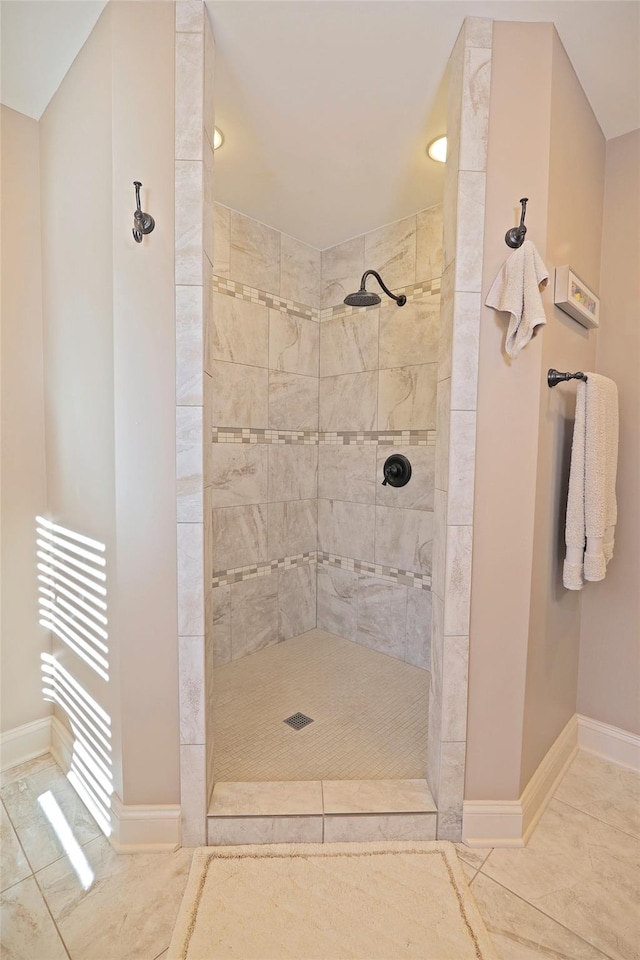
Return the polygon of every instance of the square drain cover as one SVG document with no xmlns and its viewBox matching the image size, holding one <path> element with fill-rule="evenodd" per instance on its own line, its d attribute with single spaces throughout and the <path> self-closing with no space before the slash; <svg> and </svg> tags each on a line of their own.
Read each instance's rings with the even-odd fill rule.
<svg viewBox="0 0 640 960">
<path fill-rule="evenodd" d="M 286 723 L 296 730 L 298 730 L 313 722 L 312 718 L 310 718 L 299 712 L 285 719 L 284 722 Z"/>
</svg>

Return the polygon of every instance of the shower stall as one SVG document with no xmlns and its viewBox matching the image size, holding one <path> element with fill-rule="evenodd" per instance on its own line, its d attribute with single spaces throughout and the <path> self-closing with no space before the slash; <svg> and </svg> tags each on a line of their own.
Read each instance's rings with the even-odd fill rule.
<svg viewBox="0 0 640 960">
<path fill-rule="evenodd" d="M 476 379 L 481 261 L 475 241 L 482 225 L 491 23 L 467 19 L 449 63 L 449 146 L 443 202 L 321 251 L 217 202 L 213 175 L 214 41 L 202 5 L 178 1 L 176 24 L 176 241 L 178 493 L 178 558 L 182 808 L 184 843 L 391 838 L 460 838 L 466 731 L 466 685 Z M 366 272 L 378 271 L 390 295 L 379 302 L 365 288 Z M 203 96 L 193 98 L 194 83 L 201 83 Z"/>
</svg>

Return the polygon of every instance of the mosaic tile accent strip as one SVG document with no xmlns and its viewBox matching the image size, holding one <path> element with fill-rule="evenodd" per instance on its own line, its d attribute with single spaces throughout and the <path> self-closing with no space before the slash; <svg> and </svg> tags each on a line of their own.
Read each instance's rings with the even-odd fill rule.
<svg viewBox="0 0 640 960">
<path fill-rule="evenodd" d="M 322 322 L 367 311 L 376 307 L 357 308 L 342 304 L 320 309 L 272 294 L 231 279 L 220 277 L 214 274 L 212 278 L 212 289 L 216 292 L 261 305 L 292 315 L 318 322 Z M 397 295 L 404 294 L 408 301 L 415 301 L 422 297 L 440 294 L 441 288 L 441 279 L 440 277 L 399 288 L 393 291 Z"/>
<path fill-rule="evenodd" d="M 317 564 L 336 567 L 341 569 L 368 574 L 387 581 L 431 591 L 431 576 L 369 562 L 316 551 L 312 551 L 302 554 L 258 563 L 253 565 L 214 572 L 212 580 L 212 588 L 240 582 L 258 577 L 270 575 L 278 570 L 284 570 L 308 564 Z"/>
<path fill-rule="evenodd" d="M 370 574 L 380 579 L 426 590 L 431 590 L 431 576 L 373 563 L 366 561 L 343 557 L 319 551 L 317 555 L 317 564 L 324 566 L 330 566 L 350 571 Z"/>
<path fill-rule="evenodd" d="M 212 588 L 218 587 L 272 574 L 278 570 L 284 570 L 308 564 L 316 564 L 318 554 L 314 551 L 270 561 L 259 562 L 253 565 L 214 572 L 212 579 Z"/>
<path fill-rule="evenodd" d="M 212 289 L 216 292 L 261 305 L 292 315 L 319 322 L 320 318 L 320 310 L 292 300 L 268 293 L 240 282 L 218 276 L 214 274 L 212 278 Z"/>
<path fill-rule="evenodd" d="M 423 446 L 434 446 L 436 441 L 436 430 L 343 431 L 335 432 L 277 430 L 263 428 L 223 427 L 215 426 L 212 430 L 212 443 L 282 444 L 331 445 Z"/>
<path fill-rule="evenodd" d="M 404 294 L 408 301 L 414 301 L 426 296 L 439 295 L 441 291 L 441 277 L 428 280 L 398 288 L 392 291 L 396 295 Z M 377 307 L 352 307 L 344 303 L 324 308 L 318 311 L 320 315 L 319 320 L 323 322 L 341 317 L 349 316 L 355 313 L 362 313 Z"/>
</svg>

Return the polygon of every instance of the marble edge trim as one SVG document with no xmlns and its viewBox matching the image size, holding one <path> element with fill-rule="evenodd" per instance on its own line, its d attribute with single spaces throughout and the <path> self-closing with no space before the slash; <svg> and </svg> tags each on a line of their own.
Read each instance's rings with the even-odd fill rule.
<svg viewBox="0 0 640 960">
<path fill-rule="evenodd" d="M 231 279 L 220 277 L 213 273 L 212 280 L 212 291 L 260 305 L 285 313 L 317 322 L 323 322 L 334 319 L 349 316 L 354 313 L 361 313 L 373 308 L 356 308 L 341 304 L 326 308 L 319 309 L 261 290 Z M 441 293 L 441 277 L 433 279 L 402 287 L 394 291 L 397 295 L 404 294 L 408 301 L 414 301 L 426 296 Z"/>
<path fill-rule="evenodd" d="M 212 589 L 269 575 L 279 570 L 285 570 L 305 565 L 314 564 L 328 566 L 353 572 L 367 574 L 386 581 L 425 590 L 431 591 L 431 577 L 428 575 L 352 558 L 344 557 L 320 551 L 311 551 L 305 553 L 226 570 L 215 571 L 212 577 Z"/>
<path fill-rule="evenodd" d="M 214 426 L 212 430 L 212 443 L 272 444 L 331 445 L 432 446 L 436 443 L 436 430 L 334 431 L 330 432 L 276 429 Z"/>
</svg>

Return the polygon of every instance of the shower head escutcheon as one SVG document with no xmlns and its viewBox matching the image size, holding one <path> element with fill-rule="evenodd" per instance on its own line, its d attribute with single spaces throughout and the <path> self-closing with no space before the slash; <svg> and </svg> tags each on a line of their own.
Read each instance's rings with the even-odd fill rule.
<svg viewBox="0 0 640 960">
<path fill-rule="evenodd" d="M 399 307 L 406 305 L 406 296 L 402 295 L 396 296 L 388 289 L 377 271 L 373 270 L 366 270 L 362 277 L 359 290 L 349 295 L 344 299 L 344 303 L 349 306 L 360 307 L 374 306 L 381 303 L 381 298 L 377 293 L 371 292 L 366 290 L 366 280 L 368 276 L 373 275 L 387 296 L 395 301 Z"/>
</svg>

